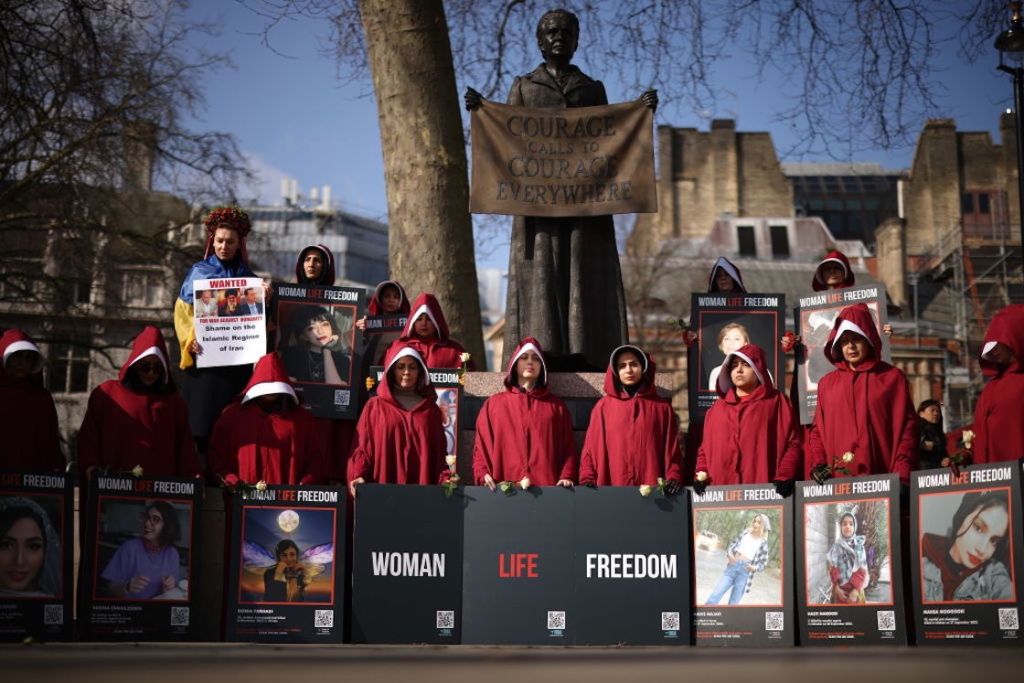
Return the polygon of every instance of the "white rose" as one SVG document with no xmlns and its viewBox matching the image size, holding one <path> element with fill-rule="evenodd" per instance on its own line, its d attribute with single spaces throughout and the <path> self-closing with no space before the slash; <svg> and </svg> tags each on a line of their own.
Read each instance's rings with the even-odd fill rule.
<svg viewBox="0 0 1024 683">
<path fill-rule="evenodd" d="M 457 459 L 456 455 L 452 454 L 448 454 L 445 459 L 446 463 L 449 467 L 453 467 L 456 465 Z"/>
<path fill-rule="evenodd" d="M 527 475 L 520 480 L 519 485 L 521 489 L 526 490 L 531 486 L 531 481 Z"/>
<path fill-rule="evenodd" d="M 499 485 L 500 490 L 507 493 L 512 487 L 511 483 L 506 481 L 502 481 Z"/>
<path fill-rule="evenodd" d="M 966 448 L 969 449 L 972 447 L 972 443 L 975 437 L 975 433 L 971 430 L 965 430 L 962 435 L 963 441 Z"/>
<path fill-rule="evenodd" d="M 260 491 L 264 491 L 267 489 L 267 485 L 266 481 L 262 480 L 261 480 L 256 483 L 255 488 L 256 490 Z"/>
<path fill-rule="evenodd" d="M 855 456 L 853 452 L 848 451 L 843 454 L 842 459 L 843 463 L 850 463 L 854 460 Z"/>
<path fill-rule="evenodd" d="M 652 491 L 652 486 L 645 484 L 638 487 L 639 488 L 640 495 L 646 497 L 650 495 Z"/>
<path fill-rule="evenodd" d="M 464 364 L 468 363 L 469 362 L 471 358 L 471 354 L 467 352 L 463 352 L 460 356 L 460 361 Z"/>
<path fill-rule="evenodd" d="M 137 464 L 131 471 L 132 475 L 138 478 L 143 476 L 143 468 Z"/>
<path fill-rule="evenodd" d="M 702 482 L 706 481 L 708 479 L 708 475 L 706 471 L 699 471 L 701 472 L 697 472 L 696 477 L 697 481 Z"/>
</svg>

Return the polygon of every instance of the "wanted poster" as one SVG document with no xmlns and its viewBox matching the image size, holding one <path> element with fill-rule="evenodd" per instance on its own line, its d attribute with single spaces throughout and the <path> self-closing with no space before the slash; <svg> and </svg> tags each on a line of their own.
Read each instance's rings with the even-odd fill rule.
<svg viewBox="0 0 1024 683">
<path fill-rule="evenodd" d="M 197 366 L 201 368 L 253 364 L 266 353 L 266 306 L 262 279 L 253 277 L 193 280 L 194 296 L 193 303 L 196 340 L 202 351 L 197 356 Z"/>
</svg>

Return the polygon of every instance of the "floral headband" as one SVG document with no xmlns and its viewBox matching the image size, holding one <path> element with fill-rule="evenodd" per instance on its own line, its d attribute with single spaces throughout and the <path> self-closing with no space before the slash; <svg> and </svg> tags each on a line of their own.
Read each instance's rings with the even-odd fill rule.
<svg viewBox="0 0 1024 683">
<path fill-rule="evenodd" d="M 219 228 L 226 228 L 235 230 L 243 238 L 247 236 L 251 230 L 251 221 L 247 213 L 237 206 L 226 205 L 215 208 L 208 213 L 203 220 L 203 225 L 208 233 L 212 233 Z"/>
</svg>

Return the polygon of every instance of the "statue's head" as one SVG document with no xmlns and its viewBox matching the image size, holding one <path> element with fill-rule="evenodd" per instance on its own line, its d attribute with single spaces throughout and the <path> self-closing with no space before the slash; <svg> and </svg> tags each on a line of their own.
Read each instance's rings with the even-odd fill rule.
<svg viewBox="0 0 1024 683">
<path fill-rule="evenodd" d="M 578 17 L 568 10 L 556 9 L 547 12 L 539 20 L 536 31 L 539 49 L 547 61 L 552 55 L 570 60 L 577 48 L 580 29 Z"/>
</svg>

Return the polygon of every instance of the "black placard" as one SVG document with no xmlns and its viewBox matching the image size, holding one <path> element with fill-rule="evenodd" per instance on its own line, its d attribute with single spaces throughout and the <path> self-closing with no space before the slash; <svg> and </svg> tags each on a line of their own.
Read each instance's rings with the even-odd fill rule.
<svg viewBox="0 0 1024 683">
<path fill-rule="evenodd" d="M 688 386 L 690 424 L 703 423 L 705 415 L 718 398 L 715 383 L 726 352 L 734 350 L 747 343 L 756 344 L 764 351 L 769 370 L 778 388 L 784 386 L 784 359 L 778 343 L 785 326 L 785 296 L 781 294 L 751 294 L 692 293 L 691 324 L 698 337 L 691 350 L 688 366 Z"/>
<path fill-rule="evenodd" d="M 434 643 L 457 644 L 461 639 L 463 497 L 458 490 L 447 498 L 442 487 L 364 484 L 356 488 L 352 591 L 352 641 L 362 643 Z"/>
<path fill-rule="evenodd" d="M 69 478 L 64 475 L 41 472 L 2 472 L 0 476 L 0 535 L 4 547 L 0 549 L 3 565 L 0 569 L 0 642 L 21 641 L 27 637 L 42 641 L 69 640 L 73 633 L 72 604 L 73 492 Z"/>
<path fill-rule="evenodd" d="M 575 598 L 572 610 L 574 642 L 578 644 L 633 644 L 688 645 L 690 641 L 689 616 L 690 597 L 688 507 L 685 495 L 666 497 L 655 491 L 643 497 L 636 487 L 603 487 L 596 489 L 581 487 L 574 491 L 575 512 L 574 567 Z"/>
<path fill-rule="evenodd" d="M 792 524 L 793 498 L 781 498 L 770 484 L 709 487 L 702 496 L 692 495 L 694 589 L 693 628 L 697 646 L 793 646 L 795 639 L 793 580 L 793 541 Z"/>
<path fill-rule="evenodd" d="M 877 326 L 882 345 L 882 359 L 891 363 L 891 353 L 888 335 L 882 334 L 882 328 L 887 322 L 886 289 L 881 285 L 875 285 L 823 291 L 799 298 L 794 311 L 794 324 L 801 341 L 796 354 L 794 371 L 797 377 L 798 407 L 801 423 L 807 425 L 813 422 L 817 404 L 818 383 L 824 375 L 835 369 L 825 356 L 823 350 L 838 314 L 845 307 L 860 303 L 867 305 Z"/>
<path fill-rule="evenodd" d="M 303 403 L 317 417 L 355 420 L 359 413 L 361 355 L 356 340 L 355 321 L 362 317 L 365 293 L 360 289 L 330 286 L 289 284 L 277 286 L 277 320 L 278 330 L 276 346 L 291 381 L 303 398 Z M 330 375 L 332 365 L 337 374 L 337 379 Z"/>
<path fill-rule="evenodd" d="M 902 586 L 899 481 L 897 475 L 875 475 L 862 477 L 833 479 L 821 485 L 810 481 L 797 483 L 796 535 L 797 613 L 801 645 L 868 644 L 906 644 L 906 632 Z"/>
<path fill-rule="evenodd" d="M 193 639 L 195 628 L 192 613 L 197 606 L 195 601 L 197 582 L 201 580 L 198 535 L 203 485 L 200 479 L 161 478 L 157 479 L 98 475 L 90 479 L 85 514 L 86 533 L 80 568 L 81 582 L 79 625 L 85 639 L 107 640 L 181 641 Z"/>
<path fill-rule="evenodd" d="M 911 475 L 911 519 L 913 595 L 916 625 L 916 642 L 922 645 L 956 643 L 993 645 L 1000 644 L 1020 644 L 1024 638 L 1018 621 L 1023 599 L 1016 579 L 1022 575 L 1021 518 L 1021 471 L 1017 461 L 972 466 L 956 473 L 949 468 L 916 472 Z"/>
<path fill-rule="evenodd" d="M 531 487 L 527 491 L 517 490 L 511 495 L 481 487 L 466 487 L 462 491 L 467 503 L 464 519 L 463 608 L 462 643 L 541 644 L 572 645 L 579 618 L 573 611 L 573 491 L 557 487 Z"/>
<path fill-rule="evenodd" d="M 225 639 L 229 641 L 290 643 L 338 643 L 342 640 L 344 620 L 345 491 L 337 487 L 271 486 L 264 490 L 238 491 L 233 495 L 226 598 Z"/>
</svg>

